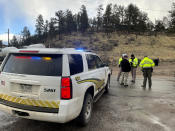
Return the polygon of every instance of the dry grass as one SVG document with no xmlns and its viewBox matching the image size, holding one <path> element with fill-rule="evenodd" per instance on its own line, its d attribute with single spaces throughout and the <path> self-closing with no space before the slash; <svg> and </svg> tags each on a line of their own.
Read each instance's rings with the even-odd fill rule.
<svg viewBox="0 0 175 131">
<path fill-rule="evenodd" d="M 126 53 L 129 55 L 133 52 L 138 58 L 142 59 L 144 57 L 143 56 L 147 55 L 153 59 L 158 58 L 162 61 L 175 61 L 175 36 L 172 36 L 160 35 L 156 37 L 154 36 L 138 36 L 137 39 L 135 35 L 123 35 L 125 34 L 120 35 L 116 33 L 113 33 L 110 38 L 107 38 L 105 34 L 103 33 L 99 33 L 82 35 L 78 33 L 72 33 L 74 34 L 68 36 L 64 36 L 64 40 L 57 40 L 57 39 L 53 42 L 59 47 L 85 47 L 96 52 L 102 56 L 103 58 L 108 59 L 111 63 L 115 65 L 117 62 L 122 53 Z"/>
<path fill-rule="evenodd" d="M 152 36 L 138 36 L 137 39 L 135 35 L 127 35 L 129 36 L 123 35 L 119 36 L 116 34 L 111 37 L 110 39 L 114 40 L 118 40 L 119 46 L 113 48 L 112 53 L 111 51 L 107 53 L 106 51 L 105 54 L 109 54 L 106 56 L 108 56 L 116 62 L 123 53 L 127 53 L 129 55 L 133 53 L 139 58 L 141 59 L 146 55 L 147 55 L 153 59 L 158 58 L 161 60 L 159 61 L 175 61 L 175 37 L 171 37 L 163 35 L 157 36 L 158 37 Z M 104 38 L 103 39 L 104 41 Z"/>
</svg>

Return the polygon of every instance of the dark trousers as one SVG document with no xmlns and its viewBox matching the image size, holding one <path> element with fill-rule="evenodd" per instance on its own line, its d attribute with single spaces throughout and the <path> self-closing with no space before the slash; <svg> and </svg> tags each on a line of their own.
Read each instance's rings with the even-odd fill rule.
<svg viewBox="0 0 175 131">
<path fill-rule="evenodd" d="M 146 88 L 147 79 L 148 79 L 149 87 L 150 89 L 152 85 L 152 79 L 151 81 L 152 73 L 152 69 L 150 68 L 146 68 L 144 69 L 143 70 L 143 74 L 144 78 L 143 83 L 143 87 Z"/>
</svg>

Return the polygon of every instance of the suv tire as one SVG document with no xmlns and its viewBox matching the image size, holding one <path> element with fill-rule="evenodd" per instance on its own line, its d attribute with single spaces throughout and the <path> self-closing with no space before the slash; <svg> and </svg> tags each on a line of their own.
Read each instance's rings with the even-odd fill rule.
<svg viewBox="0 0 175 131">
<path fill-rule="evenodd" d="M 105 93 L 108 93 L 109 92 L 110 84 L 110 77 L 108 77 L 108 79 L 107 83 L 105 87 Z"/>
<path fill-rule="evenodd" d="M 85 95 L 85 97 L 82 109 L 80 114 L 78 118 L 79 124 L 82 126 L 86 126 L 88 123 L 90 119 L 92 114 L 93 102 L 92 96 L 88 93 Z"/>
</svg>

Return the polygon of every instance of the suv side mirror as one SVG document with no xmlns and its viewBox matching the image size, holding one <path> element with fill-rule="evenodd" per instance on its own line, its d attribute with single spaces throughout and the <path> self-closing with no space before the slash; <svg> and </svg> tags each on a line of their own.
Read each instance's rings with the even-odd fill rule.
<svg viewBox="0 0 175 131">
<path fill-rule="evenodd" d="M 104 63 L 101 65 L 101 67 L 105 67 L 110 66 L 108 64 Z"/>
</svg>

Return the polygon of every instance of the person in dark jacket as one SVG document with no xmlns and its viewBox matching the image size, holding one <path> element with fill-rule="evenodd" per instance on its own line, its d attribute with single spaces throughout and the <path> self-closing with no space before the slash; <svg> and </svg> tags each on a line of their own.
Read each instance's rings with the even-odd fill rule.
<svg viewBox="0 0 175 131">
<path fill-rule="evenodd" d="M 117 80 L 118 82 L 119 80 L 122 72 L 121 69 L 120 64 L 123 59 L 123 56 L 126 54 L 122 54 L 122 57 L 120 58 L 118 63 L 119 69 Z"/>
<path fill-rule="evenodd" d="M 128 60 L 128 56 L 126 54 L 123 58 L 123 60 L 122 60 L 120 65 L 121 65 L 122 74 L 122 78 L 121 85 L 124 85 L 126 87 L 129 85 L 127 84 L 129 72 L 131 71 L 131 66 Z"/>
</svg>

